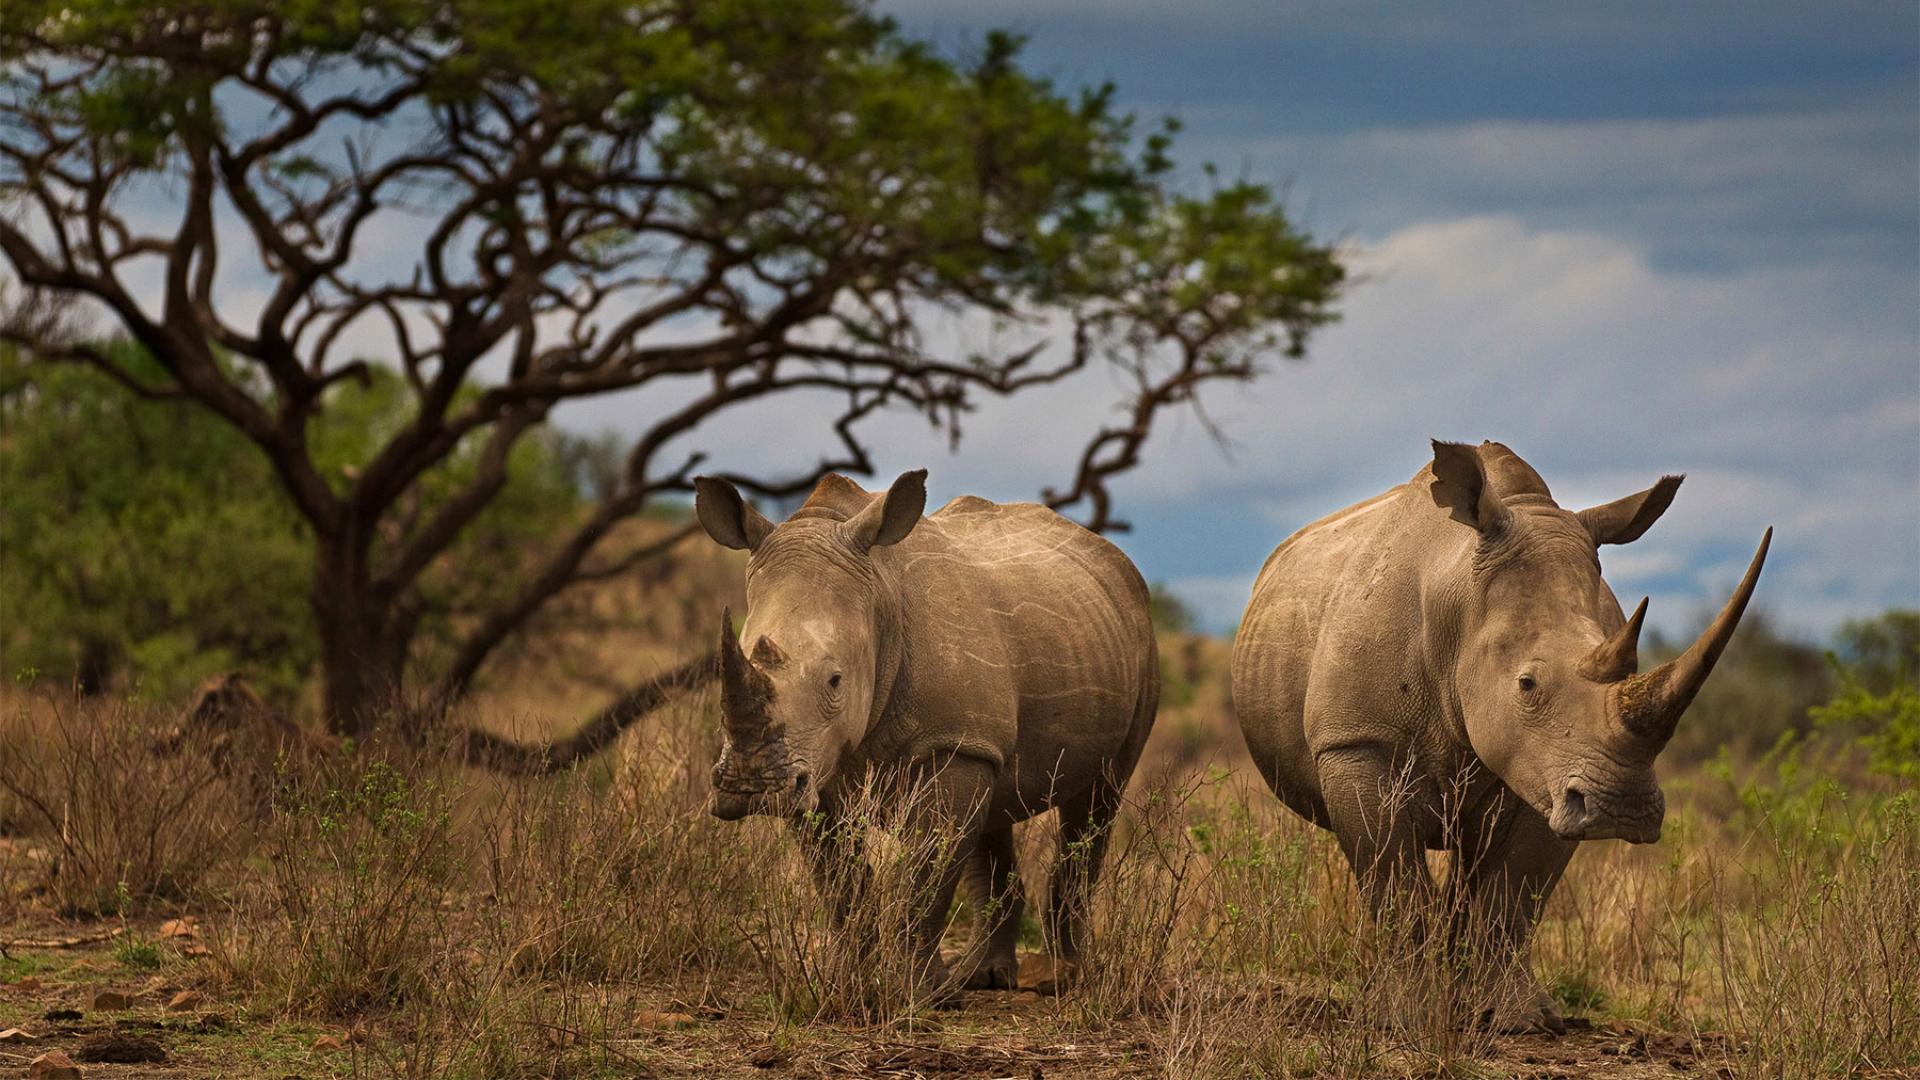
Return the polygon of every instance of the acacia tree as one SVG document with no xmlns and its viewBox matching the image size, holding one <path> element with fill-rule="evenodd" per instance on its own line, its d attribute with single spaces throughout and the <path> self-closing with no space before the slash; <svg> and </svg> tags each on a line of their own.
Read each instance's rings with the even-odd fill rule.
<svg viewBox="0 0 1920 1080">
<path fill-rule="evenodd" d="M 1251 379 L 1269 354 L 1300 354 L 1309 331 L 1329 320 L 1343 274 L 1334 251 L 1297 231 L 1263 187 L 1242 182 L 1187 196 L 1169 188 L 1168 133 L 1139 136 L 1105 89 L 1069 94 L 1019 69 L 1017 38 L 995 33 L 968 59 L 940 56 L 853 0 L 358 0 L 203 0 L 190 6 L 126 0 L 13 0 L 0 8 L 0 249 L 21 286 L 3 333 L 40 357 L 91 366 L 141 394 L 211 410 L 260 448 L 314 536 L 311 600 L 329 726 L 361 734 L 402 686 L 421 613 L 419 582 L 503 489 L 511 450 L 567 400 L 647 388 L 659 414 L 625 453 L 623 476 L 466 635 L 418 699 L 441 706 L 459 696 L 498 648 L 559 592 L 657 558 L 677 537 L 634 548 L 610 540 L 620 522 L 687 489 L 723 414 L 753 400 L 800 393 L 840 451 L 805 468 L 727 476 L 764 497 L 802 492 L 828 471 L 871 471 L 859 424 L 885 407 L 918 410 L 958 438 L 961 417 L 979 402 L 1110 362 L 1133 374 L 1138 390 L 1046 501 L 1112 528 L 1107 480 L 1135 463 L 1158 410 L 1190 401 L 1206 381 Z M 413 396 L 408 415 L 356 470 L 317 468 L 310 433 L 338 382 L 367 378 L 370 362 L 397 369 Z M 1021 336 L 1003 355 L 950 355 L 929 343 L 927 318 L 990 318 Z M 706 669 L 698 661 L 634 690 L 593 723 L 582 745 Z M 97 344 L 101 320 L 146 349 L 165 376 L 144 378 Z M 422 498 L 422 480 L 458 452 L 473 460 L 462 485 Z"/>
</svg>

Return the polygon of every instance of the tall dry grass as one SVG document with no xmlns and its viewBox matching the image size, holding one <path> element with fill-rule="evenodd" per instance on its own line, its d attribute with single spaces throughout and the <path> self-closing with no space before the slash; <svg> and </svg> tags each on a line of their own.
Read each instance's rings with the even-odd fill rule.
<svg viewBox="0 0 1920 1080">
<path fill-rule="evenodd" d="M 860 812 L 867 845 L 866 902 L 836 931 L 787 827 L 765 819 L 723 824 L 704 811 L 715 738 L 711 695 L 694 695 L 632 732 L 622 761 L 547 780 L 508 781 L 377 747 L 338 762 L 285 763 L 265 804 L 231 795 L 214 762 L 153 750 L 154 719 L 115 705 L 12 711 L 0 735 L 7 829 L 37 857 L 7 859 L 9 903 L 78 912 L 188 907 L 201 914 L 227 988 L 262 1013 L 322 1018 L 358 1028 L 349 1071 L 366 1076 L 479 1077 L 686 1069 L 670 1039 L 634 1047 L 635 1011 L 661 1007 L 753 1017 L 772 1038 L 803 1041 L 819 1031 L 861 1031 L 866 1038 L 961 1039 L 912 963 L 911 926 L 926 861 L 953 838 L 909 829 L 910 808 L 872 793 Z M 1478 1021 L 1509 989 L 1468 969 L 1428 928 L 1454 917 L 1443 889 L 1425 919 L 1382 926 L 1370 917 L 1333 838 L 1287 813 L 1251 775 L 1218 752 L 1194 759 L 1191 730 L 1224 722 L 1204 694 L 1168 719 L 1181 744 L 1129 793 L 1094 901 L 1091 939 L 1078 977 L 1021 1022 L 1062 1042 L 1110 1039 L 1168 1076 L 1377 1076 L 1469 1070 L 1498 1044 Z M 1600 1021 L 1648 1023 L 1692 1037 L 1738 1075 L 1788 1076 L 1920 1068 L 1920 810 L 1911 791 L 1860 782 L 1846 792 L 1776 769 L 1761 783 L 1703 772 L 1677 780 L 1667 838 L 1652 848 L 1589 844 L 1548 906 L 1531 964 L 1565 1010 Z M 1030 909 L 1043 909 L 1033 888 L 1054 827 L 1044 818 L 1020 830 Z M 946 945 L 964 946 L 962 919 Z"/>
<path fill-rule="evenodd" d="M 174 718 L 151 705 L 123 700 L 84 703 L 58 693 L 18 698 L 0 707 L 0 832 L 34 839 L 38 880 L 0 883 L 0 897 L 33 889 L 62 916 L 128 914 L 155 904 L 182 902 L 199 893 L 210 873 L 236 856 L 252 823 L 237 807 L 244 802 L 218 763 L 199 747 L 169 745 Z"/>
</svg>

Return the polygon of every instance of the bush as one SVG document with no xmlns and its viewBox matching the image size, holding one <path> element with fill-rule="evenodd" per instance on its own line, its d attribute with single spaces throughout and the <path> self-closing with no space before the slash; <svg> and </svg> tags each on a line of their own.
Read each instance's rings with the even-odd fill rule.
<svg viewBox="0 0 1920 1080">
<path fill-rule="evenodd" d="M 1866 754 L 1870 771 L 1907 781 L 1920 780 L 1920 611 L 1896 610 L 1874 619 L 1849 623 L 1840 631 L 1840 647 L 1827 655 L 1839 687 L 1833 698 L 1809 711 L 1815 727 L 1849 734 Z"/>
<path fill-rule="evenodd" d="M 0 348 L 0 550 L 6 553 L 0 584 L 0 650 L 9 677 L 25 672 L 76 684 L 91 694 L 126 673 L 160 696 L 181 693 L 216 671 L 243 665 L 269 691 L 291 692 L 315 653 L 305 601 L 310 548 L 303 527 L 276 487 L 265 459 L 241 435 L 202 410 L 144 400 L 87 368 L 30 361 L 6 346 Z M 123 363 L 144 375 L 155 366 L 138 349 L 122 344 L 112 349 Z"/>
<path fill-rule="evenodd" d="M 287 499 L 264 456 L 243 435 L 205 409 L 144 399 L 90 368 L 40 361 L 0 345 L 0 552 L 0 660 L 7 674 L 46 677 L 91 693 L 128 681 L 159 698 L 178 696 L 215 673 L 242 668 L 269 699 L 284 706 L 303 685 L 319 653 L 309 603 L 314 547 L 309 528 Z M 422 584 L 420 634 L 431 645 L 462 615 L 499 598 L 519 565 L 579 506 L 582 487 L 607 466 L 593 443 L 542 430 L 517 446 L 504 490 L 464 534 L 450 568 L 482 563 L 502 570 L 478 575 L 447 571 Z M 395 372 L 376 365 L 365 381 L 347 381 L 329 390 L 325 413 L 312 422 L 315 463 L 327 480 L 342 486 L 409 414 L 411 394 Z M 419 482 L 412 519 L 417 525 L 473 472 L 478 446 L 464 447 Z M 143 378 L 159 374 L 155 363 L 134 345 L 104 344 L 122 366 Z"/>
<path fill-rule="evenodd" d="M 59 911 L 69 915 L 130 914 L 158 902 L 180 902 L 199 898 L 211 872 L 239 851 L 249 825 L 223 770 L 200 747 L 168 744 L 169 725 L 144 708 L 121 701 L 77 703 L 51 698 L 36 702 L 22 699 L 0 723 L 0 792 L 6 796 L 5 825 L 52 851 L 39 883 Z"/>
</svg>

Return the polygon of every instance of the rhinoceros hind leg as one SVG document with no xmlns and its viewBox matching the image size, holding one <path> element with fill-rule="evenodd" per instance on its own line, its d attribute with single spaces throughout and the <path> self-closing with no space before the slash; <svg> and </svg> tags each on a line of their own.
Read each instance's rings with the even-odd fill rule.
<svg viewBox="0 0 1920 1080">
<path fill-rule="evenodd" d="M 1050 952 L 1065 963 L 1069 972 L 1079 962 L 1086 943 L 1092 890 L 1098 879 L 1113 820 L 1117 815 L 1121 800 L 1120 786 L 1103 777 L 1083 792 L 1060 800 L 1057 804 L 1059 816 L 1059 847 L 1050 879 L 1045 929 Z"/>
</svg>

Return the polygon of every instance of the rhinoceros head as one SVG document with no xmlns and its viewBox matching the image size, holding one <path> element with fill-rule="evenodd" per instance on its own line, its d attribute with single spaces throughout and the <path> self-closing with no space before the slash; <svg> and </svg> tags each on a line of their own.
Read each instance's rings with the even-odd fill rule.
<svg viewBox="0 0 1920 1080">
<path fill-rule="evenodd" d="M 1471 446 L 1435 441 L 1431 493 L 1435 503 L 1478 533 L 1461 565 L 1448 571 L 1461 617 L 1456 628 L 1459 659 L 1453 681 L 1468 739 L 1475 753 L 1507 786 L 1546 816 L 1554 833 L 1568 840 L 1615 838 L 1651 843 L 1660 834 L 1665 802 L 1652 774 L 1654 761 L 1733 634 L 1757 581 L 1772 534 L 1768 529 L 1739 587 L 1720 614 L 1684 654 L 1648 673 L 1639 673 L 1637 645 L 1648 602 L 1626 617 L 1600 574 L 1597 547 L 1637 540 L 1669 506 L 1682 478 L 1668 475 L 1646 491 L 1576 513 L 1561 510 L 1534 469 L 1499 443 Z"/>
<path fill-rule="evenodd" d="M 860 742 L 878 711 L 885 612 L 871 551 L 903 540 L 919 522 L 925 501 L 925 469 L 902 474 L 885 494 L 877 498 L 843 477 L 828 476 L 794 517 L 776 526 L 745 502 L 731 483 L 707 477 L 696 480 L 696 515 L 708 534 L 724 546 L 751 551 L 747 575 L 749 612 L 741 634 L 735 635 L 730 615 L 724 615 L 721 637 L 721 710 L 726 744 L 714 769 L 713 814 L 729 821 L 753 812 L 784 814 L 812 811 L 847 751 Z"/>
</svg>

